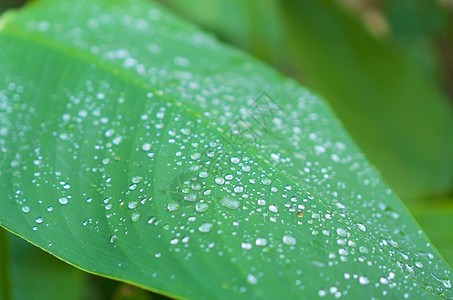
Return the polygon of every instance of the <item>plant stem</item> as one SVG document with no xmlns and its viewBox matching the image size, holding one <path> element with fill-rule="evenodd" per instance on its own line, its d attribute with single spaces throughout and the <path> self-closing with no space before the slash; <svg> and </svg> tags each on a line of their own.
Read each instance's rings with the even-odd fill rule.
<svg viewBox="0 0 453 300">
<path fill-rule="evenodd" d="M 0 227 L 0 294 L 2 300 L 11 300 L 10 282 L 9 273 L 9 255 L 7 238 L 6 231 Z"/>
</svg>

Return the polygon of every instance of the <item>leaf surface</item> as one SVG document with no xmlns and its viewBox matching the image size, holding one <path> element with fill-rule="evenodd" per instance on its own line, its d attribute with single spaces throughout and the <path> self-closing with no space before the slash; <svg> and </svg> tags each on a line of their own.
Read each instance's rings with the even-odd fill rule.
<svg viewBox="0 0 453 300">
<path fill-rule="evenodd" d="M 130 283 L 174 297 L 200 299 L 311 298 L 331 293 L 335 295 L 404 297 L 452 296 L 451 271 L 429 243 L 397 198 L 382 181 L 346 133 L 330 110 L 318 97 L 259 62 L 230 47 L 220 44 L 210 36 L 154 4 L 140 1 L 76 1 L 47 0 L 34 3 L 19 12 L 3 15 L 0 37 L 0 153 L 0 224 L 56 256 L 84 270 Z"/>
</svg>

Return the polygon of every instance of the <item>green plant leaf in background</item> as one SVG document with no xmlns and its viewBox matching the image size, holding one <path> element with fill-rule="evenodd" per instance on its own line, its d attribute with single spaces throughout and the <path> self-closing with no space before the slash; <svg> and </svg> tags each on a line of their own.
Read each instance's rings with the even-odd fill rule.
<svg viewBox="0 0 453 300">
<path fill-rule="evenodd" d="M 453 236 L 450 231 L 453 226 L 453 201 L 452 196 L 448 198 L 442 198 L 434 199 L 436 198 L 424 199 L 411 199 L 407 201 L 408 207 L 413 215 L 417 220 L 432 242 L 437 246 L 439 251 L 451 266 L 453 265 Z"/>
<path fill-rule="evenodd" d="M 155 4 L 139 1 L 42 0 L 3 16 L 0 34 L 0 154 L 0 225 L 65 261 L 86 271 L 127 282 L 177 298 L 212 299 L 289 298 L 310 298 L 327 295 L 356 297 L 424 298 L 453 296 L 451 271 L 398 200 L 367 162 L 330 110 L 318 97 L 259 62 L 218 42 Z"/>
<path fill-rule="evenodd" d="M 12 294 L 14 299 L 54 299 L 58 298 L 63 299 L 82 299 L 85 274 L 74 268 L 41 251 L 37 248 L 10 234 L 9 239 L 11 243 L 10 253 L 12 258 L 11 275 L 13 286 Z"/>
<path fill-rule="evenodd" d="M 3 285 L 0 291 L 9 291 L 10 295 L 10 299 L 34 299 L 38 300 L 57 299 L 79 300 L 83 297 L 86 276 L 84 273 L 60 261 L 12 234 L 7 234 L 7 239 L 9 243 L 9 253 L 10 259 L 5 262 L 9 270 L 9 276 L 10 285 L 8 290 Z M 1 295 L 5 296 L 5 293 L 0 293 L 0 299 L 4 299 Z M 4 235 L 5 233 L 4 229 L 0 229 Z M 89 298 L 85 297 L 85 299 L 95 299 Z M 1 250 L 5 249 L 3 246 Z"/>
<path fill-rule="evenodd" d="M 425 76 L 397 48 L 374 39 L 361 28 L 353 18 L 341 12 L 339 7 L 332 1 L 293 1 L 282 1 L 289 24 L 287 28 L 299 37 L 294 45 L 312 87 L 320 92 L 326 97 L 347 128 L 370 159 L 378 165 L 384 176 L 401 195 L 414 197 L 439 193 L 445 193 L 451 190 L 453 170 L 453 140 L 450 135 L 453 130 L 453 111 L 448 99 L 429 76 Z"/>
</svg>

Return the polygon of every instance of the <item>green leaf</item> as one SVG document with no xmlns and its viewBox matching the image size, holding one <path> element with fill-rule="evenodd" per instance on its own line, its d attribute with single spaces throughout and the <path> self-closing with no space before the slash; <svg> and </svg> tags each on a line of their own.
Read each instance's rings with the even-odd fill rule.
<svg viewBox="0 0 453 300">
<path fill-rule="evenodd" d="M 355 298 L 388 296 L 426 298 L 453 295 L 451 271 L 427 240 L 397 198 L 380 179 L 326 105 L 313 94 L 259 62 L 234 49 L 218 43 L 213 38 L 156 5 L 142 1 L 80 0 L 45 0 L 30 5 L 16 14 L 4 15 L 0 36 L 0 154 L 0 224 L 67 262 L 89 272 L 120 280 L 174 297 L 200 299 L 310 298 L 331 293 L 336 296 L 349 295 Z"/>
<path fill-rule="evenodd" d="M 19 7 L 25 3 L 27 1 L 25 0 L 2 0 L 0 3 L 0 15 L 6 10 L 11 8 L 15 8 Z"/>
<path fill-rule="evenodd" d="M 432 77 L 426 75 L 399 49 L 391 44 L 376 40 L 365 31 L 354 18 L 345 13 L 332 1 L 296 1 L 289 0 L 281 2 L 288 21 L 287 30 L 291 31 L 294 37 L 292 46 L 297 54 L 296 62 L 300 64 L 312 87 L 326 97 L 341 120 L 371 161 L 377 165 L 382 172 L 383 176 L 397 191 L 399 195 L 417 197 L 448 192 L 452 189 L 453 163 L 453 140 L 451 136 L 453 129 L 453 111 L 449 100 L 440 89 Z"/>
<path fill-rule="evenodd" d="M 38 300 L 57 299 L 66 299 L 71 300 L 87 299 L 82 297 L 84 290 L 86 277 L 84 273 L 64 263 L 49 255 L 16 236 L 11 234 L 6 234 L 8 245 L 4 248 L 9 249 L 10 256 L 7 262 L 9 271 L 8 277 L 10 282 L 9 286 L 11 299 L 34 299 Z M 0 233 L 6 233 L 4 229 L 0 229 Z"/>
<path fill-rule="evenodd" d="M 11 286 L 9 272 L 9 254 L 7 242 L 6 231 L 0 228 L 0 300 L 7 300 L 11 299 Z"/>
<path fill-rule="evenodd" d="M 408 199 L 406 202 L 410 210 L 417 221 L 422 227 L 431 240 L 437 247 L 440 252 L 449 264 L 451 266 L 453 266 L 453 237 L 449 229 L 453 227 L 453 197 L 448 198 L 444 198 L 412 199 Z"/>
</svg>

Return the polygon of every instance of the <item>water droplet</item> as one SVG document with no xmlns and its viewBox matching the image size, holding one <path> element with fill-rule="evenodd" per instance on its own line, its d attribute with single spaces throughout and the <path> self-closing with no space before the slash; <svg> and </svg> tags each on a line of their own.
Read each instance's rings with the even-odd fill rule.
<svg viewBox="0 0 453 300">
<path fill-rule="evenodd" d="M 245 242 L 241 243 L 241 248 L 245 250 L 250 250 L 252 248 L 252 244 L 250 243 Z"/>
<path fill-rule="evenodd" d="M 369 253 L 368 252 L 368 248 L 364 246 L 360 246 L 359 248 L 359 252 L 363 254 Z"/>
<path fill-rule="evenodd" d="M 342 237 L 346 237 L 347 233 L 345 229 L 341 228 L 337 228 L 336 231 L 337 235 Z"/>
<path fill-rule="evenodd" d="M 110 243 L 114 243 L 117 239 L 117 236 L 115 235 L 111 235 L 110 239 Z"/>
<path fill-rule="evenodd" d="M 283 243 L 289 246 L 294 246 L 296 243 L 296 238 L 290 235 L 284 235 L 282 239 Z"/>
<path fill-rule="evenodd" d="M 270 205 L 269 208 L 270 211 L 274 213 L 277 213 L 278 211 L 278 210 L 277 206 L 273 205 Z"/>
<path fill-rule="evenodd" d="M 225 179 L 223 178 L 217 177 L 216 179 L 215 177 L 215 182 L 216 184 L 223 185 L 225 183 Z"/>
<path fill-rule="evenodd" d="M 142 146 L 142 150 L 145 151 L 150 151 L 152 146 L 150 143 L 144 143 Z"/>
<path fill-rule="evenodd" d="M 203 233 L 207 233 L 211 231 L 213 227 L 213 224 L 211 223 L 203 223 L 199 226 L 198 230 Z"/>
<path fill-rule="evenodd" d="M 140 183 L 143 179 L 143 177 L 139 176 L 135 176 L 133 177 L 132 177 L 131 181 L 135 184 L 136 184 Z"/>
<path fill-rule="evenodd" d="M 235 186 L 233 190 L 234 190 L 235 193 L 242 193 L 244 189 L 242 186 Z"/>
<path fill-rule="evenodd" d="M 41 217 L 39 217 L 35 219 L 35 222 L 39 224 L 43 223 L 43 218 Z"/>
<path fill-rule="evenodd" d="M 65 205 L 68 203 L 68 199 L 65 197 L 61 197 L 63 198 L 59 198 L 59 202 L 60 204 Z"/>
<path fill-rule="evenodd" d="M 257 238 L 255 242 L 255 245 L 260 246 L 266 246 L 267 244 L 267 239 L 263 238 Z"/>
<path fill-rule="evenodd" d="M 252 274 L 248 274 L 247 277 L 247 281 L 251 284 L 256 284 L 258 283 L 258 279 Z"/>
<path fill-rule="evenodd" d="M 167 207 L 168 211 L 172 212 L 175 211 L 179 210 L 180 209 L 180 205 L 178 203 L 174 202 L 169 202 L 171 203 L 168 203 Z"/>
<path fill-rule="evenodd" d="M 128 208 L 130 209 L 134 209 L 138 207 L 138 201 L 132 201 L 128 203 Z"/>
<path fill-rule="evenodd" d="M 258 205 L 262 206 L 266 205 L 266 201 L 263 199 L 259 199 L 257 202 Z"/>
<path fill-rule="evenodd" d="M 358 223 L 357 226 L 359 229 L 360 230 L 363 232 L 367 231 L 366 230 L 366 226 L 364 224 Z"/>
<path fill-rule="evenodd" d="M 195 205 L 195 209 L 196 211 L 201 213 L 207 211 L 209 209 L 209 205 L 205 203 L 198 203 Z"/>
<path fill-rule="evenodd" d="M 23 205 L 22 210 L 24 213 L 29 213 L 30 211 L 30 207 L 28 206 L 24 206 Z"/>
<path fill-rule="evenodd" d="M 370 281 L 369 280 L 366 276 L 359 276 L 359 282 L 361 285 L 365 285 L 369 284 Z"/>
<path fill-rule="evenodd" d="M 141 216 L 142 215 L 138 212 L 134 212 L 131 216 L 131 218 L 132 222 L 136 222 L 140 220 Z"/>
<path fill-rule="evenodd" d="M 235 164 L 239 163 L 240 159 L 237 157 L 232 157 L 231 160 L 231 162 Z"/>
<path fill-rule="evenodd" d="M 230 197 L 223 197 L 220 202 L 224 207 L 231 209 L 236 209 L 240 206 L 240 202 L 238 200 L 229 198 Z"/>
</svg>

